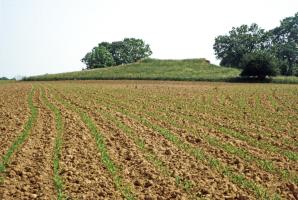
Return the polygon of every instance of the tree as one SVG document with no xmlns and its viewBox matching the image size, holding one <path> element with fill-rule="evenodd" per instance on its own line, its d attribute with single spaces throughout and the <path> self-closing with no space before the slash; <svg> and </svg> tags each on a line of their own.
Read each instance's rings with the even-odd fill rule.
<svg viewBox="0 0 298 200">
<path fill-rule="evenodd" d="M 149 57 L 152 53 L 150 46 L 140 39 L 130 38 L 126 38 L 122 41 L 120 41 L 112 42 L 110 50 L 117 65 L 126 64 L 136 62 L 144 58 Z"/>
<path fill-rule="evenodd" d="M 286 75 L 293 75 L 295 68 L 298 63 L 298 13 L 297 13 L 292 17 L 288 17 L 282 20 L 280 26 L 275 28 L 270 31 L 272 43 L 273 43 L 273 51 L 277 58 L 287 64 L 283 66 L 282 71 L 281 69 L 281 74 Z"/>
<path fill-rule="evenodd" d="M 94 47 L 92 51 L 86 54 L 82 61 L 87 65 L 87 69 L 95 68 L 100 67 L 105 67 L 109 66 L 126 64 L 136 62 L 144 58 L 149 57 L 152 53 L 150 46 L 140 39 L 130 38 L 126 38 L 122 41 L 116 41 L 111 43 L 105 42 L 99 43 L 97 47 Z"/>
<path fill-rule="evenodd" d="M 225 35 L 218 36 L 215 40 L 214 46 L 213 47 L 215 51 L 216 57 L 221 60 L 220 65 L 225 66 L 230 66 L 239 68 L 243 68 L 243 65 L 241 65 L 244 55 L 251 53 L 255 51 L 265 51 L 275 57 L 277 60 L 279 71 L 282 75 L 293 75 L 297 74 L 298 58 L 298 12 L 294 16 L 286 18 L 282 20 L 279 26 L 269 31 L 264 31 L 263 29 L 259 28 L 257 24 L 252 24 L 251 26 L 243 25 L 237 28 L 233 27 L 229 34 Z"/>
<path fill-rule="evenodd" d="M 87 69 L 98 68 L 100 68 L 114 65 L 114 60 L 111 53 L 103 46 L 99 46 L 92 49 L 92 52 L 87 53 L 83 59 L 81 60 L 87 65 Z"/>
<path fill-rule="evenodd" d="M 81 59 L 82 62 L 86 64 L 87 68 L 87 69 L 92 67 L 93 66 L 92 59 L 92 54 L 93 53 L 89 52 L 84 56 L 85 57 Z"/>
<path fill-rule="evenodd" d="M 116 65 L 126 64 L 130 62 L 127 62 L 128 59 L 127 58 L 128 55 L 127 55 L 125 47 L 123 42 L 121 41 L 116 41 L 111 43 L 111 47 L 110 51 L 115 61 Z"/>
<path fill-rule="evenodd" d="M 0 80 L 10 80 L 6 77 L 0 77 Z"/>
<path fill-rule="evenodd" d="M 267 48 L 267 44 L 265 39 L 267 36 L 266 32 L 262 29 L 256 24 L 251 24 L 250 26 L 246 25 L 242 25 L 239 27 L 233 27 L 231 31 L 230 31 L 228 35 L 224 35 L 218 36 L 215 40 L 214 46 L 213 47 L 215 51 L 216 57 L 221 60 L 220 65 L 225 66 L 233 67 L 242 68 L 241 63 L 242 57 L 246 54 L 258 49 L 263 49 Z"/>
<path fill-rule="evenodd" d="M 242 76 L 249 77 L 256 77 L 261 80 L 263 80 L 268 76 L 276 76 L 277 72 L 276 65 L 276 58 L 271 54 L 267 52 L 258 50 L 247 54 L 243 57 L 241 65 L 243 66 L 243 70 L 240 75 Z"/>
<path fill-rule="evenodd" d="M 129 63 L 135 62 L 142 59 L 143 58 L 149 57 L 152 53 L 152 52 L 149 45 L 144 43 L 144 41 L 140 39 L 130 38 L 125 38 L 123 41 L 125 49 L 126 54 L 128 54 L 127 59 L 126 61 Z"/>
</svg>

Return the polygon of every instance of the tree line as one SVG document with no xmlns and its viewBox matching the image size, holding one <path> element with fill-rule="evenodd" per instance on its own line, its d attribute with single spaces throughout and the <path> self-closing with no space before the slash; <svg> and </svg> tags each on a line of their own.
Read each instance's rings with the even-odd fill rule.
<svg viewBox="0 0 298 200">
<path fill-rule="evenodd" d="M 256 76 L 262 79 L 266 77 L 267 75 L 272 76 L 279 74 L 287 76 L 294 75 L 298 76 L 298 12 L 294 16 L 285 18 L 280 22 L 280 26 L 268 31 L 261 28 L 256 24 L 246 25 L 242 25 L 238 27 L 233 27 L 229 34 L 217 36 L 213 47 L 214 48 L 216 57 L 221 60 L 220 63 L 221 66 L 234 67 L 243 69 L 241 76 Z"/>
<path fill-rule="evenodd" d="M 144 58 L 149 57 L 152 53 L 150 46 L 140 39 L 132 38 L 126 38 L 121 41 L 116 41 L 111 43 L 107 42 L 101 42 L 89 52 L 87 53 L 81 61 L 85 63 L 88 69 L 107 67 L 112 66 L 132 63 L 136 62 Z"/>
</svg>

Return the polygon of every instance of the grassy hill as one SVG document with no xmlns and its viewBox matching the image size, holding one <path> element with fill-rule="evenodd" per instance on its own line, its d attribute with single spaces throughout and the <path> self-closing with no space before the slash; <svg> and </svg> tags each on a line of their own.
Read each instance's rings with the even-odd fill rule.
<svg viewBox="0 0 298 200">
<path fill-rule="evenodd" d="M 197 80 L 216 81 L 225 80 L 236 76 L 240 73 L 239 70 L 231 68 L 225 68 L 210 64 L 204 59 L 171 60 L 146 59 L 137 63 L 119 66 L 89 70 L 78 71 L 65 73 L 55 74 L 49 74 L 29 77 L 25 80 L 72 80 L 77 79 L 77 80 L 100 79 L 139 79 L 143 80 L 147 79 L 152 80 Z"/>
<path fill-rule="evenodd" d="M 147 59 L 136 63 L 126 65 L 103 68 L 63 73 L 55 74 L 48 74 L 37 76 L 28 77 L 23 80 L 35 81 L 38 80 L 40 81 L 55 80 L 129 80 L 178 80 L 201 81 L 244 81 L 236 79 L 240 73 L 240 70 L 233 68 L 221 67 L 216 65 L 210 64 L 204 59 L 169 60 Z M 275 77 L 272 82 L 281 83 L 298 83 L 298 77 Z"/>
<path fill-rule="evenodd" d="M 0 84 L 10 83 L 15 82 L 15 80 L 0 80 Z"/>
</svg>

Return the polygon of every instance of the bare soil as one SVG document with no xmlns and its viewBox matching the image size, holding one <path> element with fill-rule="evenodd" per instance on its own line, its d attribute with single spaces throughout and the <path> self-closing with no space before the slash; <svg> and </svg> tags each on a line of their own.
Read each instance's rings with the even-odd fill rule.
<svg viewBox="0 0 298 200">
<path fill-rule="evenodd" d="M 228 166 L 234 173 L 239 174 L 252 183 L 263 187 L 269 195 L 277 194 L 283 199 L 298 200 L 297 170 L 297 147 L 298 137 L 296 132 L 298 128 L 298 85 L 204 83 L 157 81 L 60 81 L 62 82 L 28 83 L 13 83 L 0 85 L 0 160 L 23 130 L 30 113 L 28 102 L 29 93 L 34 84 L 33 104 L 38 110 L 38 117 L 32 128 L 28 137 L 13 155 L 4 173 L 0 175 L 0 199 L 10 200 L 15 199 L 57 199 L 57 189 L 54 183 L 54 146 L 57 135 L 55 113 L 49 109 L 41 96 L 41 88 L 45 88 L 45 96 L 61 113 L 63 126 L 61 152 L 59 163 L 59 171 L 63 184 L 62 192 L 67 199 L 124 199 L 123 191 L 116 187 L 115 178 L 108 170 L 87 122 L 83 120 L 75 108 L 86 113 L 95 125 L 98 132 L 103 136 L 108 155 L 117 168 L 117 172 L 126 186 L 130 189 L 136 199 L 152 200 L 181 199 L 225 199 L 234 200 L 260 199 L 254 190 L 244 186 L 242 180 L 233 181 L 231 174 L 225 174 L 205 160 L 197 159 L 185 149 L 163 136 L 160 132 L 166 130 L 189 147 L 202 151 L 206 156 L 214 158 L 224 166 Z M 223 133 L 216 127 L 223 127 L 237 132 L 256 141 L 266 142 L 278 150 L 267 149 Z M 206 135 L 239 150 L 244 150 L 254 157 L 253 161 L 237 154 L 208 142 Z M 275 169 L 286 170 L 292 174 L 287 178 L 275 172 L 260 166 L 257 161 L 270 161 Z M 138 118 L 131 117 L 137 115 L 159 129 L 153 128 Z M 292 161 L 282 152 L 289 152 L 293 154 Z M 144 142 L 142 147 L 136 143 L 136 137 Z M 154 155 L 155 160 L 150 160 L 147 155 Z M 133 132 L 134 136 L 129 135 L 128 129 Z M 66 106 L 65 101 L 72 106 Z M 121 128 L 119 124 L 126 125 Z"/>
</svg>

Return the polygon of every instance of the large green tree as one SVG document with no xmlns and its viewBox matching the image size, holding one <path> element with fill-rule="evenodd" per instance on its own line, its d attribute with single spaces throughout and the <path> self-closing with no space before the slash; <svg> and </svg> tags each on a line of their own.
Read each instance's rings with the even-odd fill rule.
<svg viewBox="0 0 298 200">
<path fill-rule="evenodd" d="M 281 72 L 284 75 L 292 75 L 295 69 L 295 68 L 298 64 L 298 13 L 297 13 L 292 17 L 288 17 L 282 20 L 280 26 L 275 28 L 270 31 L 273 48 L 272 47 L 273 52 L 280 61 L 282 61 L 282 65 Z"/>
<path fill-rule="evenodd" d="M 88 52 L 82 60 L 86 65 L 88 70 L 89 69 L 96 68 L 100 68 L 114 65 L 115 63 L 111 53 L 103 46 L 99 46 L 94 48 L 93 48 L 91 52 Z"/>
<path fill-rule="evenodd" d="M 111 42 L 110 50 L 117 65 L 126 64 L 136 62 L 141 59 L 144 58 L 149 57 L 152 53 L 150 46 L 140 39 L 130 38 L 126 38 L 122 41 Z"/>
<path fill-rule="evenodd" d="M 144 58 L 149 57 L 152 53 L 150 46 L 140 39 L 130 38 L 126 38 L 122 41 L 116 41 L 111 43 L 105 42 L 99 43 L 97 47 L 94 47 L 92 51 L 86 54 L 82 61 L 87 65 L 87 69 L 117 65 L 126 64 L 136 62 Z"/>
<path fill-rule="evenodd" d="M 225 66 L 229 66 L 233 67 L 242 68 L 241 61 L 244 55 L 258 49 L 262 49 L 267 48 L 267 44 L 264 39 L 267 35 L 263 28 L 262 30 L 257 24 L 251 24 L 250 26 L 246 25 L 242 25 L 239 27 L 233 27 L 231 31 L 226 35 L 221 35 L 216 38 L 215 42 L 213 47 L 215 51 L 216 57 L 221 60 L 220 65 Z"/>
<path fill-rule="evenodd" d="M 144 43 L 144 41 L 140 39 L 130 38 L 125 38 L 123 41 L 125 49 L 125 53 L 127 54 L 127 63 L 130 63 L 135 62 L 143 58 L 148 57 L 152 54 L 152 52 L 149 45 Z"/>
<path fill-rule="evenodd" d="M 249 26 L 245 25 L 238 27 L 233 27 L 231 31 L 226 35 L 221 35 L 216 38 L 213 46 L 217 58 L 221 60 L 219 65 L 235 67 L 243 69 L 242 61 L 245 55 L 247 55 L 256 51 L 266 51 L 267 54 L 270 54 L 277 59 L 277 65 L 279 68 L 279 72 L 283 75 L 298 75 L 298 12 L 294 16 L 285 18 L 281 21 L 281 25 L 269 31 L 260 28 L 256 23 Z"/>
</svg>

